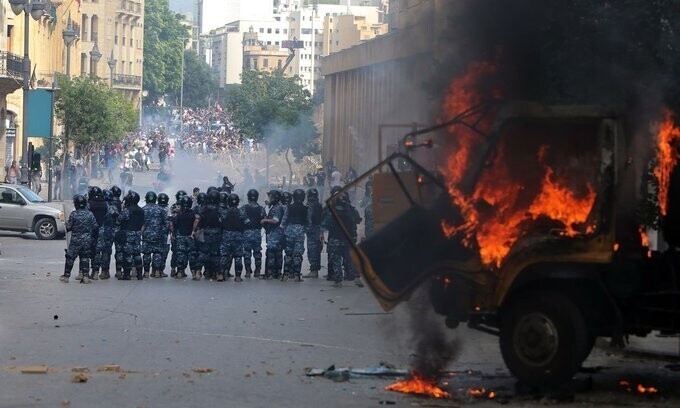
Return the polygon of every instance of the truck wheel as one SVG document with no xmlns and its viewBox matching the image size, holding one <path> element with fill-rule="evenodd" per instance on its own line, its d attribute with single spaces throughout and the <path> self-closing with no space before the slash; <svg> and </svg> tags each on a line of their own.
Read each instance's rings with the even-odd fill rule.
<svg viewBox="0 0 680 408">
<path fill-rule="evenodd" d="M 34 231 L 38 239 L 43 240 L 51 240 L 57 237 L 57 227 L 56 223 L 53 219 L 49 218 L 41 218 L 35 223 Z"/>
<path fill-rule="evenodd" d="M 534 292 L 525 293 L 510 301 L 501 311 L 501 320 L 500 347 L 503 358 L 510 371 L 523 383 L 534 386 L 558 384 L 570 380 L 578 370 L 587 353 L 589 338 L 584 318 L 576 304 L 563 294 L 556 292 Z"/>
</svg>

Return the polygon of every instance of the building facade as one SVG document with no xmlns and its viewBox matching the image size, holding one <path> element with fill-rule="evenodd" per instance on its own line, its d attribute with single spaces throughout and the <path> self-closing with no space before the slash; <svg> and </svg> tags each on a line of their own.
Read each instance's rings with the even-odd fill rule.
<svg viewBox="0 0 680 408">
<path fill-rule="evenodd" d="M 80 64 L 80 75 L 92 75 L 107 79 L 112 88 L 122 93 L 137 109 L 141 109 L 143 68 L 144 30 L 144 0 L 82 0 L 81 7 L 80 40 L 79 54 Z M 102 55 L 101 59 L 97 62 L 93 61 L 92 54 L 95 45 Z"/>
</svg>

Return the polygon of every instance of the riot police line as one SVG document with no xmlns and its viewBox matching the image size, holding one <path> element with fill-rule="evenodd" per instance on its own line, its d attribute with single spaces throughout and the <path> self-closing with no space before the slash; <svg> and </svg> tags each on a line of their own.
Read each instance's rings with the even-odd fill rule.
<svg viewBox="0 0 680 408">
<path fill-rule="evenodd" d="M 59 279 L 68 284 L 76 259 L 80 259 L 77 280 L 82 283 L 109 279 L 112 253 L 116 279 L 123 280 L 169 277 L 165 272 L 170 254 L 170 277 L 177 279 L 208 280 L 222 282 L 233 277 L 235 282 L 242 282 L 244 278 L 253 278 L 303 281 L 302 271 L 303 255 L 307 253 L 310 269 L 305 278 L 319 278 L 323 243 L 327 241 L 328 263 L 328 279 L 340 288 L 342 281 L 352 281 L 358 286 L 363 286 L 349 255 L 350 244 L 328 209 L 322 206 L 317 189 L 297 189 L 293 193 L 270 190 L 264 206 L 259 204 L 259 192 L 253 188 L 247 192 L 247 202 L 240 206 L 240 197 L 232 191 L 233 185 L 225 183 L 221 188 L 211 187 L 192 198 L 182 189 L 175 194 L 175 202 L 171 205 L 167 193 L 146 192 L 144 207 L 139 207 L 141 196 L 131 189 L 122 199 L 122 190 L 115 185 L 109 190 L 91 186 L 87 195 L 77 194 L 73 199 L 75 210 L 69 215 L 66 227 L 71 236 L 67 246 L 64 274 Z M 356 241 L 356 226 L 363 220 L 345 192 L 333 204 L 343 224 L 351 230 Z M 264 231 L 266 246 L 264 263 L 262 257 L 262 235 Z M 340 194 L 340 187 L 335 187 L 330 194 Z"/>
</svg>

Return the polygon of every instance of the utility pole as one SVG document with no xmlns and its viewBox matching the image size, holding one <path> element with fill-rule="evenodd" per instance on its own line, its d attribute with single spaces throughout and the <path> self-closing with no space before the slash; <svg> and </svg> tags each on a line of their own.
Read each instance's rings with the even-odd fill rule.
<svg viewBox="0 0 680 408">
<path fill-rule="evenodd" d="M 183 104 L 184 82 L 184 77 L 185 55 L 185 41 L 189 38 L 183 37 L 179 38 L 182 42 L 181 53 L 182 51 L 181 58 L 181 77 L 180 100 L 180 135 L 182 138 L 184 134 L 183 131 L 184 128 L 183 123 Z"/>
<path fill-rule="evenodd" d="M 313 2 L 312 10 L 311 25 L 312 39 L 311 62 L 311 72 L 310 93 L 314 96 L 315 88 L 315 63 L 316 47 L 315 42 L 316 44 L 315 37 L 316 39 L 315 32 L 315 20 L 317 12 L 318 2 L 319 1 L 315 0 Z"/>
</svg>

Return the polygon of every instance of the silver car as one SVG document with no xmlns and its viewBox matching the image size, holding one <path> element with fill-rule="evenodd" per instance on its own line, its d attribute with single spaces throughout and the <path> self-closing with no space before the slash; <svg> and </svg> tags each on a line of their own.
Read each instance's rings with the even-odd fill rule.
<svg viewBox="0 0 680 408">
<path fill-rule="evenodd" d="M 9 184 L 0 184 L 0 230 L 7 230 L 21 232 L 34 232 L 38 239 L 45 240 L 54 239 L 58 236 L 65 233 L 65 223 L 63 210 L 48 206 L 45 201 L 26 186 Z"/>
</svg>

